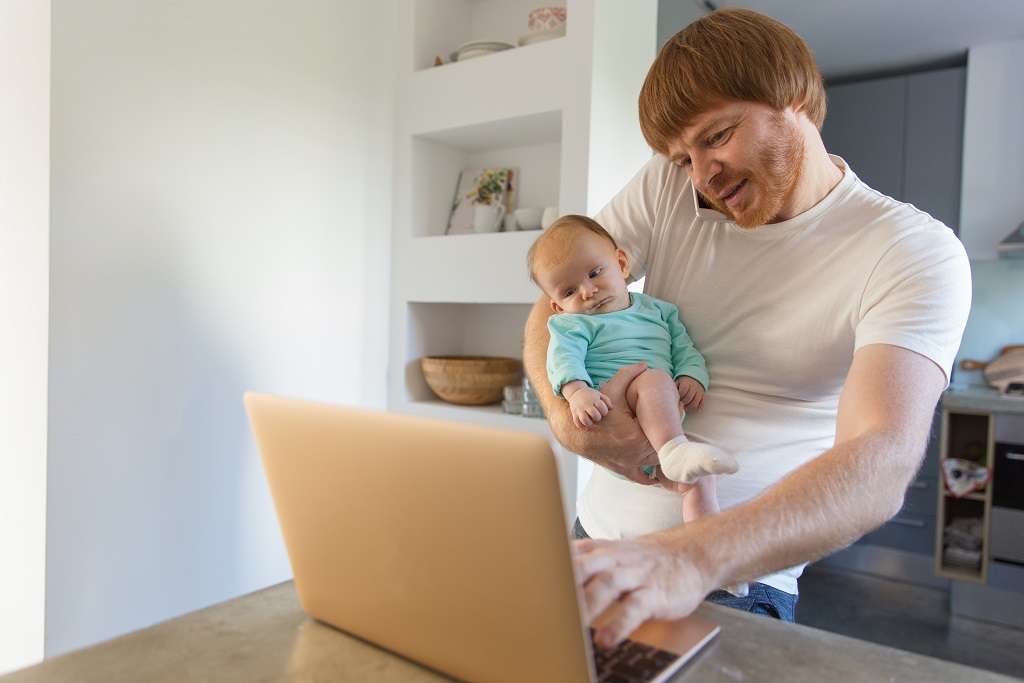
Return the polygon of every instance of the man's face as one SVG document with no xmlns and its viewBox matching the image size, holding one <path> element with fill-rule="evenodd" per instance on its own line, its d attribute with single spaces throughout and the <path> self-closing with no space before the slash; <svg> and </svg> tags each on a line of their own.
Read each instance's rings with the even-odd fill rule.
<svg viewBox="0 0 1024 683">
<path fill-rule="evenodd" d="M 780 111 L 759 103 L 731 102 L 713 108 L 698 116 L 669 146 L 669 159 L 687 171 L 696 189 L 711 207 L 733 219 L 741 227 L 752 228 L 794 217 L 792 199 L 801 177 L 804 147 L 793 107 Z"/>
</svg>

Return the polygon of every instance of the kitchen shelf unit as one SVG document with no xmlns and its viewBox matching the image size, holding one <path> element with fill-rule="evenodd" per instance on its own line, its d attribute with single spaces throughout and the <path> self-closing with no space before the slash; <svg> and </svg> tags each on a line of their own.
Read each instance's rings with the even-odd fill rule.
<svg viewBox="0 0 1024 683">
<path fill-rule="evenodd" d="M 937 576 L 982 584 L 986 583 L 988 577 L 989 555 L 989 521 L 991 514 L 991 481 L 979 490 L 958 498 L 954 496 L 940 479 L 936 533 L 935 572 Z M 941 459 L 954 458 L 968 460 L 991 468 L 993 463 L 995 418 L 994 413 L 978 412 L 965 409 L 948 409 L 943 409 L 941 440 Z M 983 533 L 980 550 L 980 562 L 976 569 L 948 563 L 944 556 L 944 529 L 956 519 L 977 519 L 981 521 Z"/>
<path fill-rule="evenodd" d="M 950 613 L 1024 629 L 1024 479 L 1024 399 L 1003 395 L 992 389 L 975 387 L 944 392 L 941 404 L 943 412 L 942 456 L 973 460 L 990 468 L 990 477 L 984 488 L 957 499 L 945 490 L 939 497 L 940 530 L 936 535 L 936 574 L 950 579 Z M 959 517 L 980 518 L 982 527 L 981 560 L 978 567 L 964 568 L 942 562 L 943 538 L 941 530 L 948 521 Z"/>
<path fill-rule="evenodd" d="M 521 357 L 525 322 L 540 292 L 528 278 L 525 256 L 539 231 L 445 235 L 458 174 L 469 167 L 507 166 L 518 169 L 516 207 L 558 207 L 561 213 L 593 214 L 651 157 L 640 133 L 636 110 L 637 94 L 656 51 L 657 0 L 623 3 L 618 0 L 566 0 L 567 23 L 565 36 L 455 63 L 448 58 L 462 44 L 479 39 L 515 43 L 528 31 L 527 14 L 538 5 L 532 0 L 405 0 L 400 7 L 394 198 L 392 210 L 388 404 L 391 410 L 549 434 L 545 420 L 502 414 L 498 406 L 464 407 L 443 403 L 427 388 L 418 363 L 425 354 L 471 354 Z M 565 454 L 563 474 L 575 480 L 576 456 Z M 575 491 L 568 488 L 567 500 L 575 500 Z"/>
</svg>

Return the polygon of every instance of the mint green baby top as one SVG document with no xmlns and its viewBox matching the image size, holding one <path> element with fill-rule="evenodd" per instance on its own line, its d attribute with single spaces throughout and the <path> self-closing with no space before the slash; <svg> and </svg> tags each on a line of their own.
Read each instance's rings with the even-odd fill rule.
<svg viewBox="0 0 1024 683">
<path fill-rule="evenodd" d="M 548 328 L 551 336 L 547 356 L 547 372 L 556 396 L 561 397 L 561 387 L 571 380 L 583 380 L 596 389 L 608 381 L 620 367 L 643 361 L 650 367 L 665 371 L 675 379 L 685 375 L 696 379 L 707 389 L 709 378 L 704 359 L 695 348 L 680 319 L 677 306 L 641 293 L 630 292 L 631 305 L 625 310 L 593 315 L 565 313 L 552 315 L 548 320 Z"/>
</svg>

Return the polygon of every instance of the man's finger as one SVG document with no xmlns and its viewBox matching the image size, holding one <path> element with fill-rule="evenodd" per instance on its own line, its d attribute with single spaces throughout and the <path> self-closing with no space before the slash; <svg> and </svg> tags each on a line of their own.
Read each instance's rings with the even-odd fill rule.
<svg viewBox="0 0 1024 683">
<path fill-rule="evenodd" d="M 595 621 L 596 625 L 595 641 L 602 647 L 612 647 L 619 644 L 653 615 L 649 606 L 651 594 L 649 590 L 639 589 L 621 596 L 621 598 L 608 606 Z"/>
</svg>

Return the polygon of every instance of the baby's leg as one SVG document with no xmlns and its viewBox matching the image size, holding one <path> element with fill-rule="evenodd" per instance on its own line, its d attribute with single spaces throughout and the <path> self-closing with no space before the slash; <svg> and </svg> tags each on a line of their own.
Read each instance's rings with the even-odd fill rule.
<svg viewBox="0 0 1024 683">
<path fill-rule="evenodd" d="M 717 499 L 716 480 L 714 476 L 699 477 L 691 489 L 683 495 L 683 506 L 684 522 L 688 522 L 708 514 L 714 514 L 720 511 Z"/>
<path fill-rule="evenodd" d="M 631 410 L 636 416 L 641 428 L 654 448 L 658 450 L 671 440 L 684 434 L 681 424 L 682 411 L 677 387 L 669 374 L 660 370 L 648 369 L 635 378 L 626 389 L 627 402 Z"/>
<path fill-rule="evenodd" d="M 683 494 L 683 502 L 684 524 L 705 515 L 718 513 L 720 509 L 717 499 L 716 476 L 705 476 L 698 479 L 687 493 Z M 739 583 L 726 586 L 723 589 L 738 597 L 743 597 L 749 594 L 749 587 L 747 583 Z"/>
<path fill-rule="evenodd" d="M 678 390 L 672 378 L 666 372 L 650 369 L 640 374 L 627 388 L 626 396 L 630 409 L 634 412 L 642 429 L 653 447 L 657 450 L 662 469 L 666 476 L 675 481 L 694 483 L 699 477 L 711 474 L 724 474 L 736 472 L 739 467 L 732 457 L 721 449 L 707 444 L 691 442 L 686 438 L 681 425 L 681 409 Z"/>
</svg>

